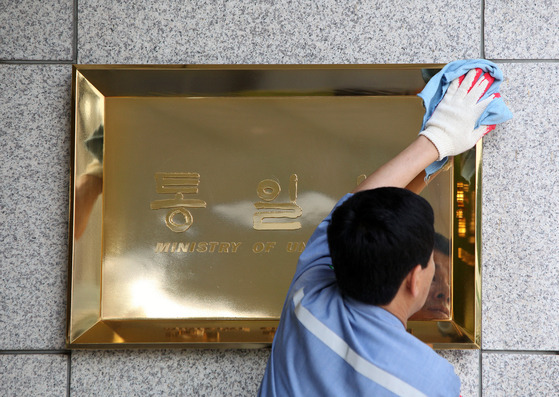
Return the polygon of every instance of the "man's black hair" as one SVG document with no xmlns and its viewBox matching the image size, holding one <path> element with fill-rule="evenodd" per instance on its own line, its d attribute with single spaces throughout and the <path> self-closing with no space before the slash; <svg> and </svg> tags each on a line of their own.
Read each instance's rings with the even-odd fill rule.
<svg viewBox="0 0 559 397">
<path fill-rule="evenodd" d="M 334 211 L 328 230 L 328 242 L 338 286 L 343 294 L 365 303 L 376 305 L 386 305 L 392 301 L 405 277 L 418 263 L 425 269 L 433 251 L 434 241 L 434 217 L 432 208 L 426 200 L 406 189 L 390 187 L 384 187 L 356 193 Z"/>
<path fill-rule="evenodd" d="M 449 256 L 450 254 L 450 243 L 449 239 L 448 239 L 439 233 L 437 232 L 435 233 L 434 242 L 434 250 L 438 251 L 444 255 Z"/>
</svg>

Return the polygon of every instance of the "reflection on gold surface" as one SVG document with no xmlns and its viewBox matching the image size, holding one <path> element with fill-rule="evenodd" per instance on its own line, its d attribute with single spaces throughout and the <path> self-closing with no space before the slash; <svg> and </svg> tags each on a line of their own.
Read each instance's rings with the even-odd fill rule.
<svg viewBox="0 0 559 397">
<path fill-rule="evenodd" d="M 314 229 L 331 210 L 337 200 L 355 187 L 355 182 L 394 156 L 417 135 L 423 113 L 421 100 L 414 95 L 422 89 L 430 66 L 396 65 L 388 66 L 164 66 L 75 66 L 73 71 L 74 133 L 71 227 L 71 285 L 67 343 L 71 347 L 103 347 L 147 345 L 248 346 L 271 343 L 297 259 Z M 438 347 L 475 347 L 479 341 L 478 252 L 476 242 L 478 148 L 433 179 L 421 194 L 431 202 L 436 214 L 436 229 L 452 241 L 451 256 L 439 259 L 431 300 L 448 302 L 436 310 L 427 308 L 410 323 L 410 332 Z"/>
<path fill-rule="evenodd" d="M 451 291 L 450 287 L 451 279 L 450 274 L 451 270 L 449 253 L 450 247 L 450 243 L 448 239 L 437 233 L 435 240 L 434 256 L 435 268 L 435 273 L 426 302 L 419 312 L 413 315 L 409 320 L 449 320 L 451 315 L 450 311 L 451 305 Z"/>
</svg>

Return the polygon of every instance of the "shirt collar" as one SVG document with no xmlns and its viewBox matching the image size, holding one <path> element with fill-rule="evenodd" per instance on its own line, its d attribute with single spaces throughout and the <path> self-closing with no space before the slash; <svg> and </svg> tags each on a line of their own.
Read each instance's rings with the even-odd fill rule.
<svg viewBox="0 0 559 397">
<path fill-rule="evenodd" d="M 369 304 L 362 302 L 350 297 L 344 297 L 345 304 L 352 308 L 366 315 L 374 317 L 378 319 L 383 322 L 395 327 L 400 328 L 405 331 L 405 328 L 400 319 L 390 312 L 385 309 L 381 307 Z"/>
</svg>

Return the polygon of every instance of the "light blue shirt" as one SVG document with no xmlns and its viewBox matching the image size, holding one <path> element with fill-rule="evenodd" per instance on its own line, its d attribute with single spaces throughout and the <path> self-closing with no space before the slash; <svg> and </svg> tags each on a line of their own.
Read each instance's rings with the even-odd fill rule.
<svg viewBox="0 0 559 397">
<path fill-rule="evenodd" d="M 288 292 L 278 329 L 275 336 L 271 354 L 259 392 L 259 396 L 337 396 L 439 396 L 450 397 L 459 395 L 460 381 L 451 364 L 437 354 L 429 347 L 407 332 L 400 320 L 384 309 L 342 297 L 336 283 L 334 272 L 330 267 L 331 263 L 326 233 L 331 217 L 331 213 L 317 228 L 300 257 L 295 276 Z M 335 207 L 351 196 L 346 195 Z"/>
</svg>

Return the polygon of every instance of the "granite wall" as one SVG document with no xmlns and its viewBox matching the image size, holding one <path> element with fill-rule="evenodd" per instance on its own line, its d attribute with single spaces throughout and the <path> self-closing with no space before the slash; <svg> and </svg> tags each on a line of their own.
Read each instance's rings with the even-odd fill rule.
<svg viewBox="0 0 559 397">
<path fill-rule="evenodd" d="M 559 163 L 559 34 L 559 3 L 551 1 L 506 0 L 401 0 L 389 1 L 193 0 L 186 2 L 163 0 L 25 0 L 15 1 L 1 0 L 0 11 L 0 396 L 180 395 L 255 395 L 269 353 L 265 350 L 235 350 L 67 351 L 64 345 L 67 266 L 67 224 L 70 127 L 71 63 L 432 63 L 444 63 L 455 59 L 485 57 L 499 62 L 507 78 L 501 90 L 516 118 L 498 128 L 484 140 L 483 214 L 483 350 L 442 352 L 455 366 L 463 381 L 462 396 L 559 396 L 559 226 L 559 186 L 555 180 Z"/>
</svg>

